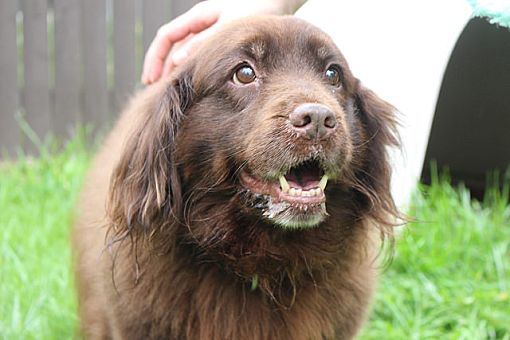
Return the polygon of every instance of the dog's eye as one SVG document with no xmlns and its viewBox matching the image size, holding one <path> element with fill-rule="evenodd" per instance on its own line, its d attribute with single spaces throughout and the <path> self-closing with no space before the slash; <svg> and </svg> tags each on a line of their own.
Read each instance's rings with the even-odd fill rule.
<svg viewBox="0 0 510 340">
<path fill-rule="evenodd" d="M 240 85 L 248 84 L 254 81 L 256 78 L 255 72 L 252 67 L 251 67 L 247 65 L 243 65 L 236 70 L 233 76 L 233 82 Z"/>
<path fill-rule="evenodd" d="M 340 78 L 340 73 L 337 67 L 333 66 L 331 66 L 325 71 L 325 75 L 324 73 L 326 79 L 331 85 L 336 86 L 340 84 L 341 76 Z"/>
</svg>

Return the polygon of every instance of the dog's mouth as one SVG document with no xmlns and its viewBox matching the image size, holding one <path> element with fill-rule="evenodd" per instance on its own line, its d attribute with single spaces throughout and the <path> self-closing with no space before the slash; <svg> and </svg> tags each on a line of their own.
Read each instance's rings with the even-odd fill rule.
<svg viewBox="0 0 510 340">
<path fill-rule="evenodd" d="M 278 179 L 270 180 L 266 180 L 259 177 L 248 171 L 243 171 L 240 177 L 241 183 L 255 199 L 252 200 L 253 206 L 263 210 L 263 215 L 278 224 L 287 227 L 297 228 L 314 226 L 322 222 L 327 215 L 325 208 L 326 198 L 325 191 L 329 176 L 319 162 L 315 160 L 308 160 L 291 167 L 287 172 L 278 176 Z"/>
</svg>

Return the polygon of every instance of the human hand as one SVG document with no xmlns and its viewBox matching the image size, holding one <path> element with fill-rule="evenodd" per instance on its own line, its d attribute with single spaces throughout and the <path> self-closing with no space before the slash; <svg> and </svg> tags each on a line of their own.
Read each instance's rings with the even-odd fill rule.
<svg viewBox="0 0 510 340">
<path fill-rule="evenodd" d="M 149 84 L 169 75 L 174 68 L 185 61 L 200 42 L 212 34 L 224 23 L 246 16 L 261 14 L 289 14 L 294 12 L 305 0 L 210 0 L 200 2 L 185 13 L 159 28 L 156 36 L 149 47 L 145 57 L 141 81 L 145 84 Z"/>
</svg>

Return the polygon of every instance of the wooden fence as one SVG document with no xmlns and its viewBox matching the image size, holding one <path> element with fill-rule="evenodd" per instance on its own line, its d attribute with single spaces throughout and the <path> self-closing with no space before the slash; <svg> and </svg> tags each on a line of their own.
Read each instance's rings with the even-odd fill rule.
<svg viewBox="0 0 510 340">
<path fill-rule="evenodd" d="M 159 26 L 185 11 L 198 1 L 171 0 L 0 0 L 0 150 L 12 155 L 21 148 L 30 153 L 38 150 L 33 139 L 27 138 L 25 131 L 33 130 L 38 137 L 45 137 L 49 132 L 61 138 L 67 138 L 77 124 L 100 126 L 111 120 L 122 104 L 139 82 L 144 53 Z M 22 128 L 29 125 L 30 129 Z"/>
</svg>

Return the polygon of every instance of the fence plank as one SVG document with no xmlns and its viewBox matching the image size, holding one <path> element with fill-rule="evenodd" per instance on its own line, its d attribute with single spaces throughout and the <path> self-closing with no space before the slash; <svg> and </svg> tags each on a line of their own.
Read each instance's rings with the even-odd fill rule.
<svg viewBox="0 0 510 340">
<path fill-rule="evenodd" d="M 143 41 L 144 51 L 146 52 L 150 43 L 153 39 L 159 27 L 170 20 L 170 2 L 167 0 L 152 0 L 150 1 L 143 1 Z"/>
<path fill-rule="evenodd" d="M 136 76 L 135 43 L 135 0 L 114 0 L 114 36 L 113 38 L 114 52 L 114 111 L 117 113 L 123 106 L 127 98 L 132 92 L 137 81 Z"/>
<path fill-rule="evenodd" d="M 172 0 L 171 3 L 171 18 L 174 18 L 184 13 L 200 1 L 201 0 Z"/>
<path fill-rule="evenodd" d="M 80 14 L 80 0 L 54 0 L 55 20 L 55 106 L 52 118 L 52 122 L 53 132 L 58 136 L 65 137 L 80 119 L 80 73 L 81 69 L 80 52 L 81 31 L 80 26 L 81 21 Z"/>
<path fill-rule="evenodd" d="M 103 122 L 108 119 L 108 95 L 107 91 L 106 54 L 107 39 L 106 30 L 106 0 L 87 0 L 82 2 L 83 44 L 83 61 L 84 99 L 83 122 L 87 124 L 91 124 L 96 128 L 100 127 Z"/>
<path fill-rule="evenodd" d="M 17 57 L 16 34 L 16 20 L 17 0 L 0 0 L 0 99 L 0 152 L 4 149 L 12 155 L 20 140 L 19 128 L 15 119 L 15 114 L 17 110 L 18 101 L 17 76 Z"/>
<path fill-rule="evenodd" d="M 109 100 L 117 110 L 132 91 L 138 80 L 137 70 L 140 47 L 147 48 L 159 27 L 195 4 L 199 0 L 36 0 L 0 0 L 0 148 L 7 148 L 10 153 L 23 141 L 15 116 L 20 106 L 24 107 L 28 123 L 40 137 L 51 131 L 62 137 L 66 137 L 70 127 L 80 121 L 98 127 L 110 118 Z M 19 92 L 17 74 L 16 15 L 19 3 L 24 15 L 24 58 L 23 62 L 24 86 L 22 93 Z M 107 28 L 107 4 L 113 3 L 113 48 L 114 78 L 113 99 L 108 96 L 107 65 L 108 60 L 107 49 L 108 33 Z M 54 37 L 48 37 L 48 4 L 54 5 L 55 23 L 55 60 L 49 60 L 49 45 Z M 136 12 L 142 8 L 142 40 L 137 46 Z M 55 90 L 51 92 L 49 66 L 55 64 Z"/>
<path fill-rule="evenodd" d="M 47 0 L 41 0 L 37 1 L 29 0 L 22 0 L 24 36 L 24 101 L 24 106 L 26 114 L 26 119 L 31 128 L 34 130 L 38 137 L 43 138 L 50 130 L 50 113 L 49 94 L 48 71 L 47 18 Z M 28 143 L 28 152 L 36 151 L 38 145 L 33 145 L 33 143 Z"/>
</svg>

